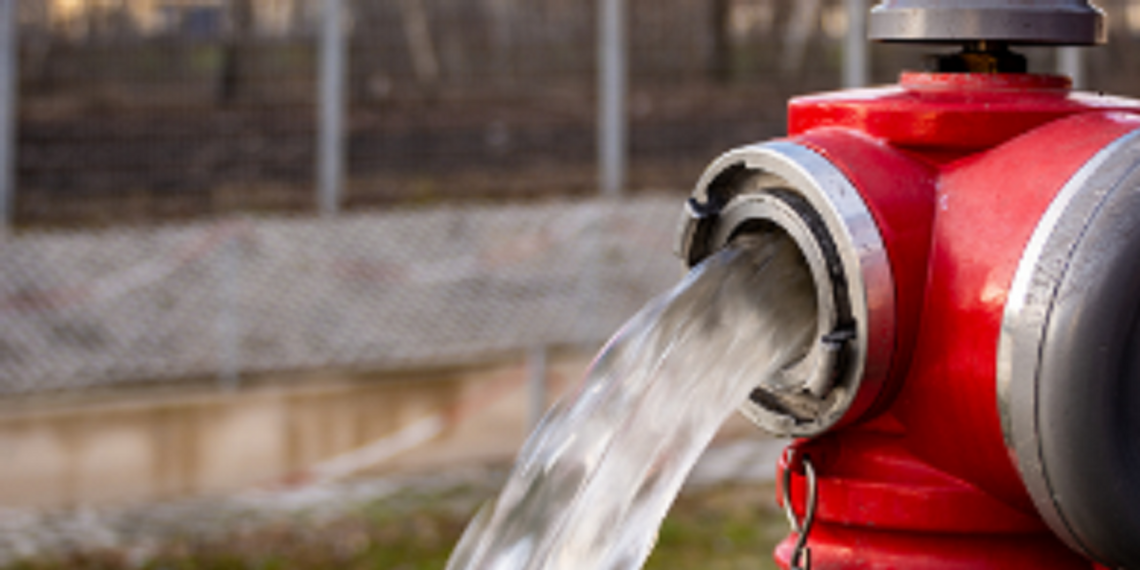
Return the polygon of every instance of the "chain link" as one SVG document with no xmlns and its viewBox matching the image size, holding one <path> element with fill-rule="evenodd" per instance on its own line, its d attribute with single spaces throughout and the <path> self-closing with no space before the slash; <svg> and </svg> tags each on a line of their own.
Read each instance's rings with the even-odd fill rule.
<svg viewBox="0 0 1140 570">
<path fill-rule="evenodd" d="M 798 451 L 794 446 L 790 446 L 785 452 L 785 469 L 783 470 L 781 490 L 785 512 L 792 530 L 797 536 L 790 562 L 789 570 L 811 570 L 811 555 L 810 550 L 807 546 L 807 541 L 814 522 L 817 503 L 817 481 L 814 467 L 807 455 L 800 457 Z M 799 520 L 792 505 L 791 489 L 792 471 L 797 459 L 802 463 L 807 479 L 808 493 L 806 509 L 803 521 Z"/>
</svg>

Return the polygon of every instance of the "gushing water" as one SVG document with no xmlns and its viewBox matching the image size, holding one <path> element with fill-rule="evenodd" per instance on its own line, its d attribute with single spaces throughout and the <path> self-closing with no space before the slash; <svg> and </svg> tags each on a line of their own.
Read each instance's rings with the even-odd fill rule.
<svg viewBox="0 0 1140 570">
<path fill-rule="evenodd" d="M 533 570 L 638 569 L 647 559 L 667 511 L 696 460 L 731 412 L 745 401 L 750 392 L 806 353 L 815 327 L 814 286 L 796 247 L 784 234 L 775 232 L 743 238 L 700 265 L 670 292 L 650 303 L 618 332 L 599 355 L 581 387 L 552 410 L 529 439 L 497 501 L 485 507 L 472 522 L 449 561 L 448 570 Z"/>
</svg>

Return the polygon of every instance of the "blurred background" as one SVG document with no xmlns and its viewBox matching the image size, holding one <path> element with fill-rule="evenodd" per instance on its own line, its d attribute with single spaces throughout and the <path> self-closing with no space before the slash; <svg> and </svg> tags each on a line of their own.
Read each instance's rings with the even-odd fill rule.
<svg viewBox="0 0 1140 570">
<path fill-rule="evenodd" d="M 866 0 L 45 0 L 0 0 L 0 507 L 0 564 L 100 549 L 119 552 L 90 564 L 143 563 L 167 543 L 122 529 L 191 523 L 225 508 L 211 502 L 201 511 L 99 510 L 274 489 L 313 489 L 343 482 L 384 513 L 378 526 L 352 527 L 323 542 L 336 553 L 369 551 L 379 529 L 416 517 L 373 502 L 376 496 L 407 496 L 406 487 L 351 487 L 376 478 L 451 473 L 508 459 L 544 409 L 578 379 L 601 344 L 649 299 L 674 284 L 684 270 L 670 252 L 683 201 L 706 163 L 728 148 L 782 135 L 787 98 L 809 92 L 892 83 L 901 69 L 920 69 L 929 48 L 870 45 L 862 39 Z M 1086 50 L 1027 49 L 1032 71 L 1068 73 L 1084 89 L 1140 97 L 1140 0 L 1101 0 L 1110 25 L 1110 44 Z M 460 522 L 433 533 L 445 556 Z M 299 505 L 342 504 L 326 495 L 309 495 Z M 395 560 L 363 567 L 419 567 Z"/>
</svg>

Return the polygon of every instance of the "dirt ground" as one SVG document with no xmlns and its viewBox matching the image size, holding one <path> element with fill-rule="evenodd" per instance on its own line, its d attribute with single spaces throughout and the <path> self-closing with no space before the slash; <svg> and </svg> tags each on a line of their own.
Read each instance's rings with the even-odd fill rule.
<svg viewBox="0 0 1140 570">
<path fill-rule="evenodd" d="M 193 568 L 199 569 L 340 568 L 388 570 L 441 569 L 464 529 L 481 505 L 495 495 L 505 479 L 511 461 L 528 430 L 527 391 L 515 383 L 482 387 L 460 422 L 436 438 L 345 480 L 271 485 L 228 494 L 119 506 L 54 510 L 0 509 L 0 568 L 30 570 L 88 569 L 93 570 Z M 775 503 L 774 466 L 784 442 L 767 438 L 739 416 L 729 421 L 698 463 L 665 522 L 647 570 L 669 570 L 699 567 L 724 569 L 775 568 L 770 552 L 787 533 L 787 524 Z M 575 372 L 586 365 L 584 360 L 551 376 L 551 401 L 579 380 Z"/>
<path fill-rule="evenodd" d="M 459 397 L 465 401 L 449 416 L 458 420 L 437 437 L 394 456 L 389 460 L 361 472 L 358 476 L 414 476 L 472 467 L 502 467 L 510 465 L 532 428 L 529 387 L 505 374 L 502 379 L 490 381 L 474 393 Z M 728 480 L 769 481 L 774 479 L 776 457 L 784 445 L 784 441 L 772 439 L 738 413 L 734 414 L 721 428 L 712 446 L 719 453 L 711 453 L 693 475 L 694 482 Z M 592 355 L 583 354 L 550 369 L 547 403 L 552 406 L 583 380 Z"/>
</svg>

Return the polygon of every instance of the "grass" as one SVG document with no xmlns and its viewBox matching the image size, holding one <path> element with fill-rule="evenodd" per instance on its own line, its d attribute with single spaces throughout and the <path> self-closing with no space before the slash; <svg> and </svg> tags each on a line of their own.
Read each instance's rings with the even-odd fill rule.
<svg viewBox="0 0 1140 570">
<path fill-rule="evenodd" d="M 409 492 L 361 506 L 358 510 L 326 521 L 300 516 L 210 538 L 188 537 L 173 539 L 147 553 L 145 561 L 128 551 L 79 552 L 19 562 L 4 570 L 125 570 L 132 567 L 153 570 L 303 570 L 333 568 L 353 570 L 441 570 L 468 520 L 491 492 L 485 485 L 418 492 Z M 775 508 L 772 485 L 735 485 L 686 491 L 678 500 L 662 528 L 656 549 L 645 567 L 651 570 L 710 569 L 715 570 L 776 568 L 771 558 L 772 547 L 787 531 L 780 512 Z"/>
<path fill-rule="evenodd" d="M 656 547 L 645 568 L 652 570 L 732 570 L 737 569 L 764 570 L 777 568 L 772 557 L 774 547 L 788 532 L 787 524 L 774 502 L 775 493 L 772 485 L 723 486 L 682 493 L 662 527 Z"/>
</svg>

